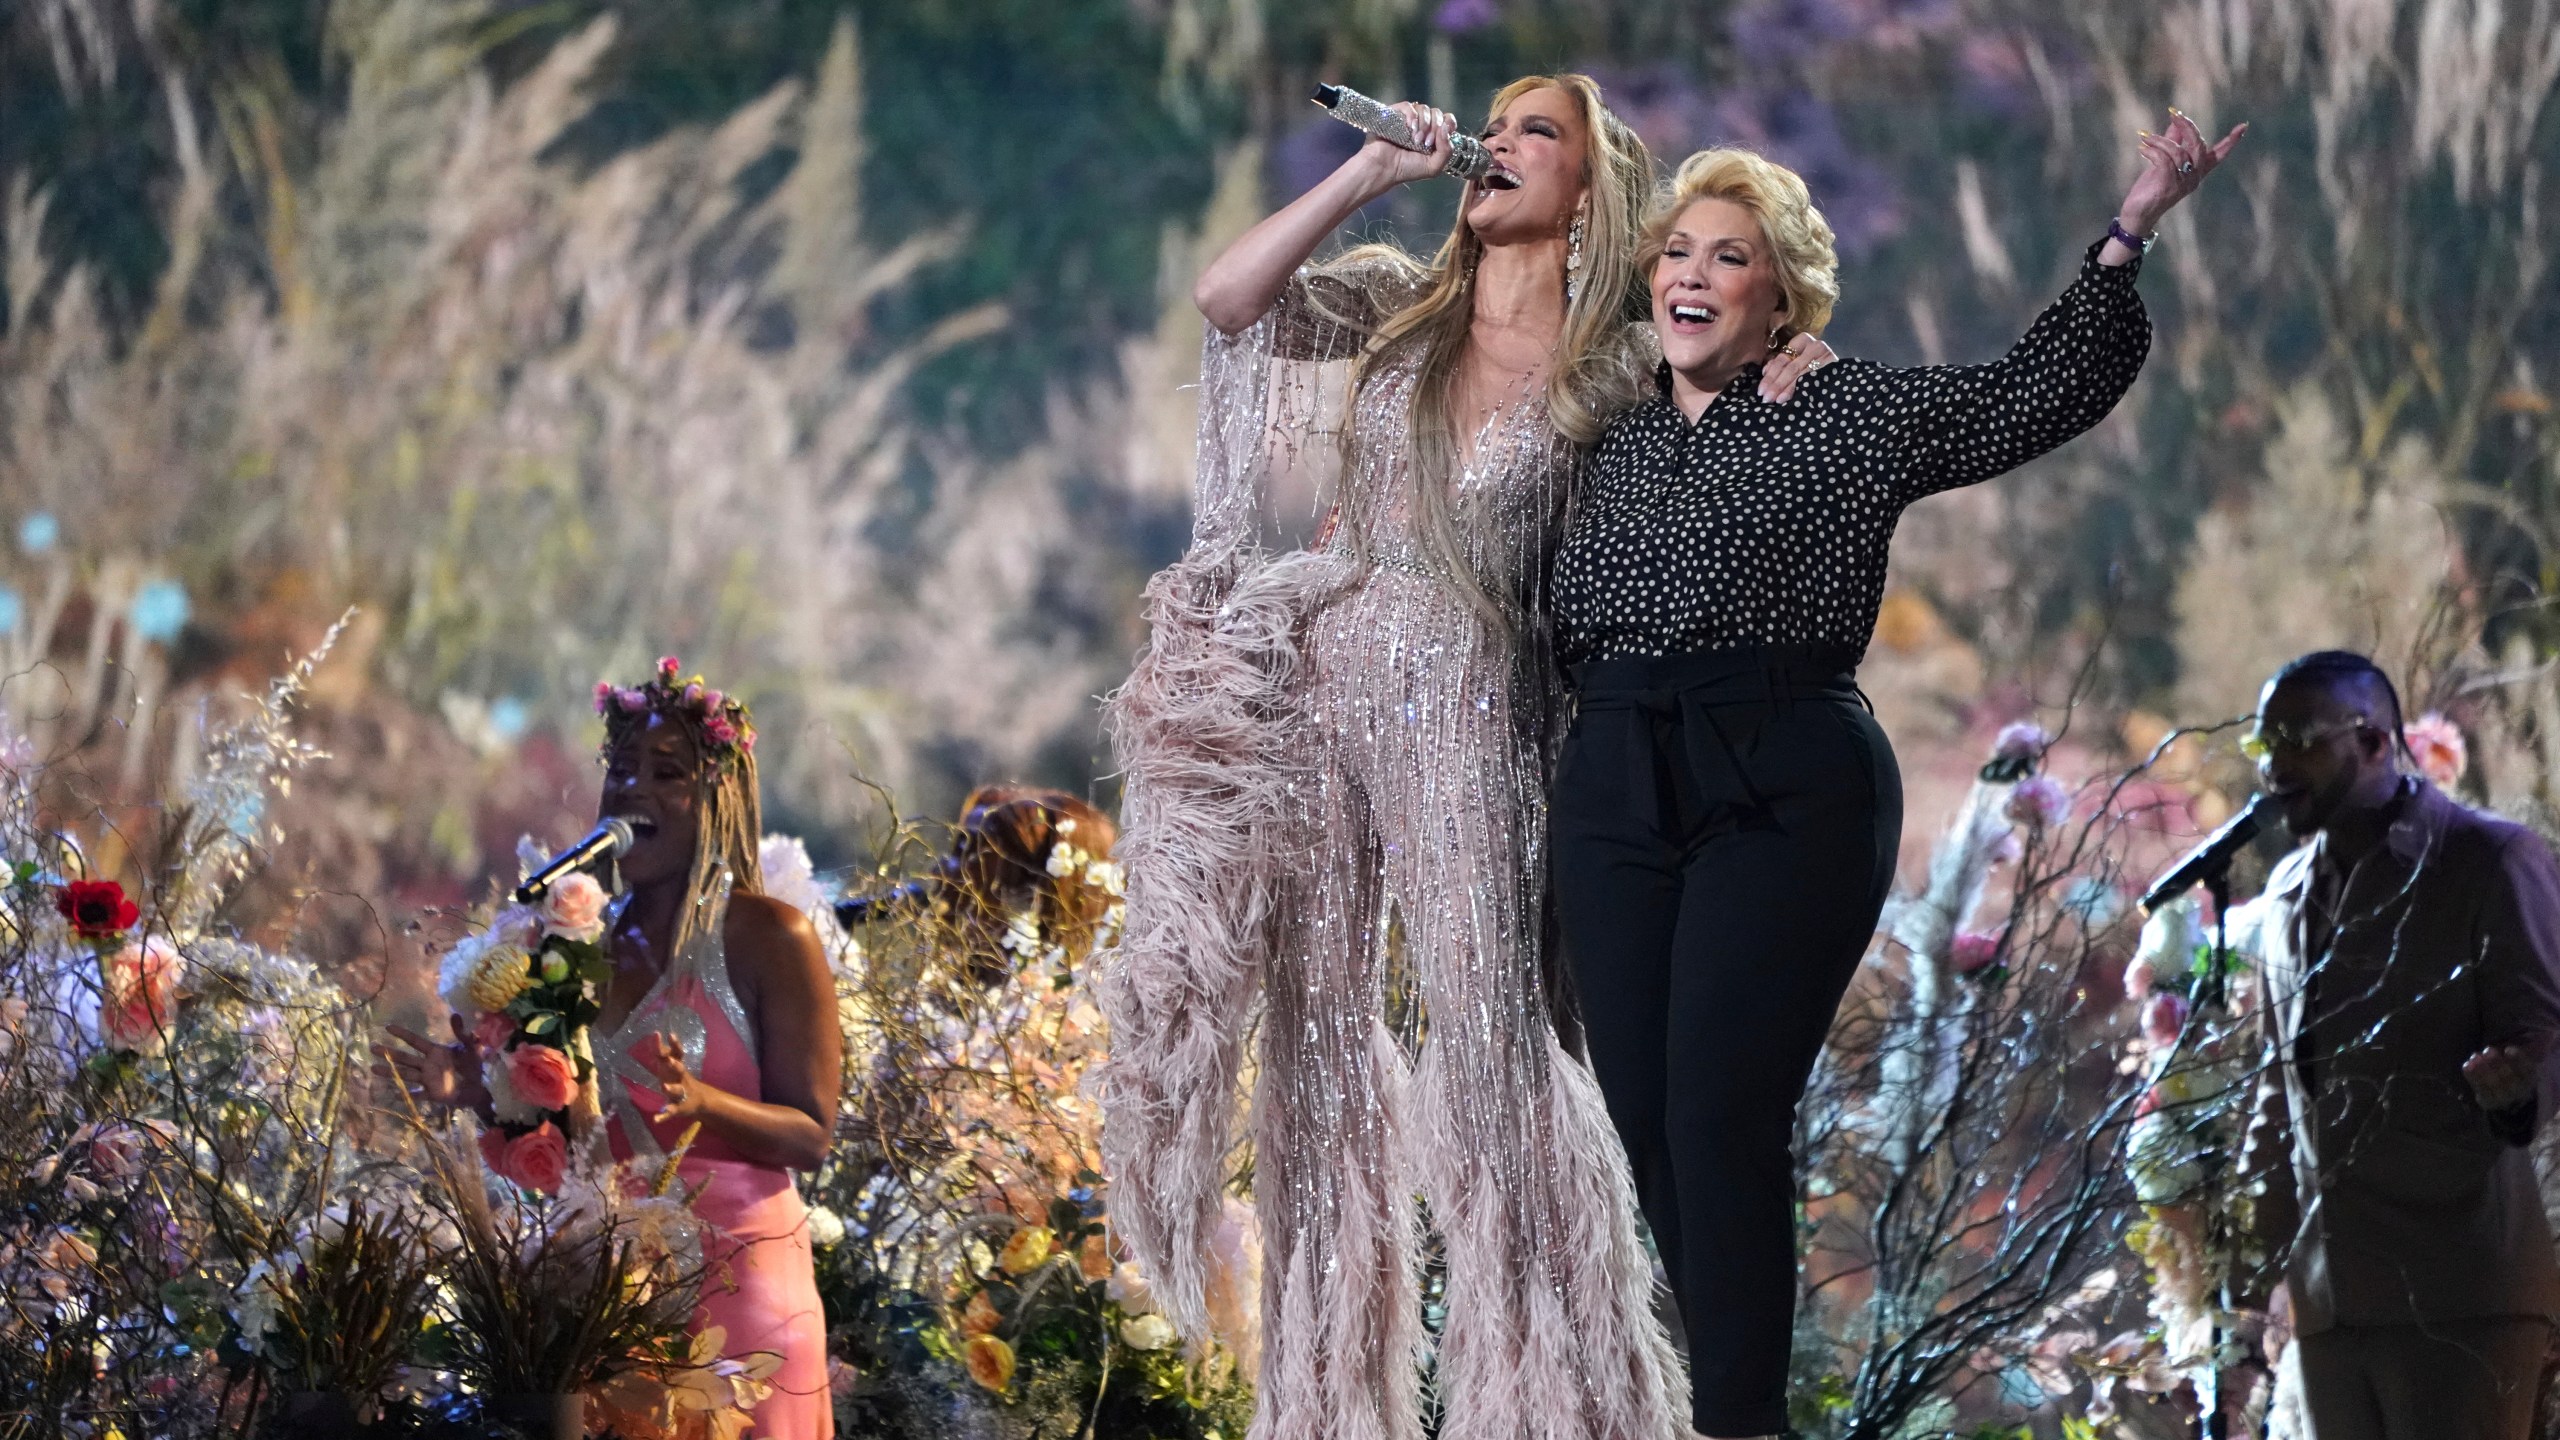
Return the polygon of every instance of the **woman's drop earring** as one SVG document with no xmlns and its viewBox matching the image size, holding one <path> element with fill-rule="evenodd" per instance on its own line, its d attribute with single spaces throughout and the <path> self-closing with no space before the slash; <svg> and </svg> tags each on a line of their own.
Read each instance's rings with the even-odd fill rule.
<svg viewBox="0 0 2560 1440">
<path fill-rule="evenodd" d="M 1566 263 L 1566 296 L 1569 303 L 1577 297 L 1581 282 L 1581 271 L 1586 227 L 1584 215 L 1578 211 L 1569 229 Z"/>
</svg>

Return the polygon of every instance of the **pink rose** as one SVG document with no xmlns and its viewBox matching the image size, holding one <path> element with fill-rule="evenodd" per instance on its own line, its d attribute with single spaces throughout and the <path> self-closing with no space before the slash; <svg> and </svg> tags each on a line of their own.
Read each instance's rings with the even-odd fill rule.
<svg viewBox="0 0 2560 1440">
<path fill-rule="evenodd" d="M 564 1180 L 568 1157 L 566 1139 L 557 1127 L 546 1120 L 535 1129 L 511 1141 L 507 1148 L 507 1160 L 512 1179 L 527 1189 L 547 1193 L 556 1192 Z"/>
<path fill-rule="evenodd" d="M 1950 954 L 1951 964 L 1958 974 L 1974 974 L 1992 965 L 1999 955 L 2003 939 L 2002 933 L 1965 932 L 1953 937 Z"/>
<path fill-rule="evenodd" d="M 2460 729 L 2440 713 L 2429 712 L 2404 725 L 2404 737 L 2421 774 L 2440 789 L 2453 789 L 2467 770 L 2467 745 Z"/>
<path fill-rule="evenodd" d="M 555 883 L 546 894 L 540 908 L 541 924 L 551 933 L 578 940 L 592 940 L 600 928 L 602 912 L 608 900 L 602 885 L 591 875 L 577 871 Z"/>
<path fill-rule="evenodd" d="M 616 688 L 608 681 L 599 680 L 594 687 L 594 708 L 599 715 L 607 713 L 615 698 Z"/>
<path fill-rule="evenodd" d="M 578 1093 L 578 1082 L 573 1062 L 564 1052 L 544 1044 L 527 1041 L 506 1052 L 509 1082 L 527 1104 L 541 1110 L 565 1110 Z"/>
<path fill-rule="evenodd" d="M 501 1011 L 483 1014 L 474 1026 L 474 1037 L 483 1052 L 494 1055 L 503 1052 L 514 1036 L 518 1024 L 514 1018 Z"/>
<path fill-rule="evenodd" d="M 673 654 L 660 657 L 657 667 L 659 673 L 671 676 L 677 674 L 681 669 L 680 661 Z"/>
<path fill-rule="evenodd" d="M 165 940 L 154 938 L 143 944 L 129 944 L 104 962 L 104 990 L 98 1023 L 101 1041 L 111 1049 L 157 1054 L 174 1019 L 177 981 L 183 964 L 179 954 Z"/>
<path fill-rule="evenodd" d="M 492 1127 L 482 1130 L 478 1142 L 482 1157 L 494 1174 L 524 1189 L 545 1192 L 557 1191 L 564 1177 L 567 1163 L 567 1143 L 559 1130 L 546 1120 L 536 1128 L 519 1136 L 510 1137 L 503 1129 Z"/>
<path fill-rule="evenodd" d="M 705 710 L 716 713 L 723 707 L 725 700 L 723 693 L 714 687 L 702 691 L 701 702 Z"/>
<path fill-rule="evenodd" d="M 644 693 L 636 689 L 624 689 L 617 693 L 616 702 L 625 713 L 637 714 L 648 709 L 648 700 Z"/>
<path fill-rule="evenodd" d="M 731 745 L 736 743 L 739 737 L 737 729 L 723 716 L 715 715 L 705 722 L 705 736 L 714 743 L 720 745 Z"/>
<path fill-rule="evenodd" d="M 2072 797 L 2060 784 L 2048 776 L 2034 775 L 2018 781 L 2004 809 L 2005 816 L 2014 823 L 2037 829 L 2051 828 L 2067 819 L 2072 807 Z"/>
<path fill-rule="evenodd" d="M 2145 1039 L 2154 1046 L 2164 1048 L 2175 1044 L 2190 1016 L 2190 1008 L 2185 998 L 2173 990 L 2156 990 L 2148 997 L 2142 1013 L 2142 1028 Z"/>
<path fill-rule="evenodd" d="M 2124 973 L 2123 985 L 2128 998 L 2141 999 L 2150 994 L 2156 982 L 2156 967 L 2148 957 L 2138 957 L 2129 963 Z"/>
</svg>

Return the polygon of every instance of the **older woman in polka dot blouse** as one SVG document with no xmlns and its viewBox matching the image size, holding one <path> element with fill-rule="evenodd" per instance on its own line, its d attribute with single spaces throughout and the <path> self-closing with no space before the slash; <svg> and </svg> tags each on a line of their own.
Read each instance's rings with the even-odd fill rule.
<svg viewBox="0 0 2560 1440">
<path fill-rule="evenodd" d="M 1791 1141 L 1794 1107 L 1888 891 L 1899 837 L 1902 798 L 1896 760 L 1853 680 L 1879 610 L 1891 534 L 1903 507 L 1925 495 L 1995 477 L 2074 438 L 2109 413 L 2142 367 L 2151 330 L 2133 284 L 2150 231 L 2228 154 L 2245 127 L 2212 144 L 2176 112 L 2163 135 L 2143 137 L 2143 169 L 2076 280 L 2003 359 L 1983 366 L 1900 368 L 1847 359 L 1807 376 L 1783 408 L 1753 393 L 1763 363 L 1821 330 L 1838 291 L 1832 235 L 1798 175 L 1744 150 L 1692 155 L 1643 240 L 1663 355 L 1657 395 L 1614 420 L 1595 451 L 1552 577 L 1556 633 L 1579 700 L 1550 801 L 1557 903 L 1588 1026 L 1588 1046 L 1691 1336 L 1694 1424 L 1709 1438 L 1780 1431 L 1795 1287 Z"/>
</svg>

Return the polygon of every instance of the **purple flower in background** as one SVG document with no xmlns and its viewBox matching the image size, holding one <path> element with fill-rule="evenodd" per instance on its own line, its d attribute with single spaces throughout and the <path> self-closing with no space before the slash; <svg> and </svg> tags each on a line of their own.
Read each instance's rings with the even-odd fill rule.
<svg viewBox="0 0 2560 1440">
<path fill-rule="evenodd" d="M 2012 119 L 2032 119 L 2040 106 L 2023 39 L 2012 34 L 1984 32 L 1965 35 L 1954 51 L 1960 80 L 1959 92 L 1971 106 Z"/>
<path fill-rule="evenodd" d="M 1737 7 L 1729 20 L 1729 33 L 1745 70 L 1764 72 L 1771 66 L 1804 60 L 1828 45 L 1856 38 L 1863 27 L 1860 12 L 1867 7 L 1854 0 L 1755 0 Z"/>
<path fill-rule="evenodd" d="M 1738 90 L 1725 94 L 1715 107 L 1713 144 L 1743 144 L 1796 171 L 1804 178 L 1813 199 L 1835 231 L 1838 249 L 1847 258 L 1859 257 L 1899 231 L 1903 222 L 1899 186 L 1889 172 L 1853 151 L 1842 134 L 1836 114 L 1828 104 L 1801 87 L 1782 90 Z"/>
<path fill-rule="evenodd" d="M 1284 201 L 1303 194 L 1355 154 L 1364 140 L 1362 133 L 1321 113 L 1312 115 L 1285 134 L 1273 145 L 1267 165 L 1268 192 Z"/>
<path fill-rule="evenodd" d="M 1675 166 L 1681 157 L 1709 143 L 1708 137 L 1715 130 L 1715 108 L 1688 69 L 1672 62 L 1631 69 L 1595 63 L 1580 67 L 1600 84 L 1608 106 L 1637 133 L 1665 167 Z"/>
<path fill-rule="evenodd" d="M 1488 27 L 1500 21 L 1498 0 L 1443 0 L 1434 13 L 1432 22 L 1435 28 L 1446 34 L 1460 34 Z"/>
</svg>

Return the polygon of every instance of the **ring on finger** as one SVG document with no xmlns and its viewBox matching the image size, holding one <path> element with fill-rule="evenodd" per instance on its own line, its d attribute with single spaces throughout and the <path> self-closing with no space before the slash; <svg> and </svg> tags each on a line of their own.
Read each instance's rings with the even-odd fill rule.
<svg viewBox="0 0 2560 1440">
<path fill-rule="evenodd" d="M 2182 176 L 2193 174 L 2196 168 L 2196 164 L 2193 160 L 2181 158 L 2176 168 L 2178 173 Z"/>
</svg>

